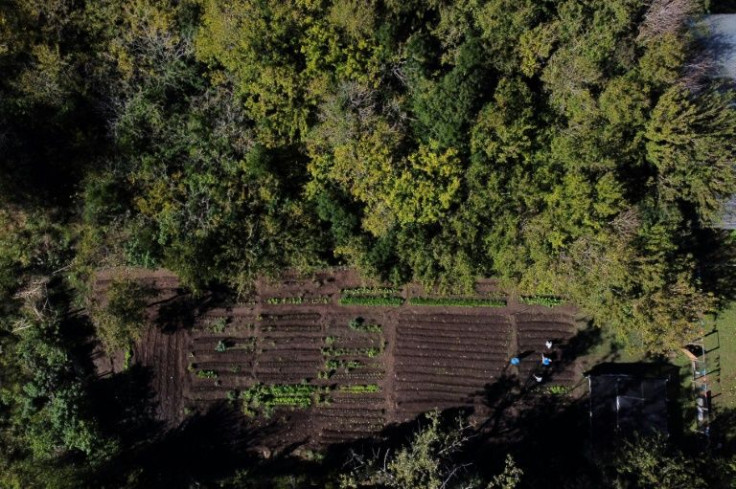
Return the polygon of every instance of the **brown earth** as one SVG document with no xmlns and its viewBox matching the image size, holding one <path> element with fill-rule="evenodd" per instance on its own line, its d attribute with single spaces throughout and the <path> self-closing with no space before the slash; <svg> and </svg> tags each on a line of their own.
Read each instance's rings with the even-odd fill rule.
<svg viewBox="0 0 736 489">
<path fill-rule="evenodd" d="M 160 288 L 160 296 L 151 308 L 151 326 L 134 350 L 134 361 L 152 369 L 159 417 L 174 425 L 195 411 L 201 411 L 256 384 L 307 384 L 329 388 L 330 403 L 316 403 L 307 409 L 277 408 L 271 420 L 254 420 L 276 428 L 267 443 L 272 450 L 297 442 L 315 446 L 376 435 L 388 424 L 411 420 L 419 414 L 437 408 L 469 407 L 480 417 L 490 413 L 484 398 L 489 387 L 504 376 L 517 379 L 523 387 L 544 388 L 554 385 L 571 387 L 581 379 L 580 367 L 567 348 L 577 331 L 573 306 L 548 307 L 523 305 L 511 296 L 506 307 L 411 306 L 407 303 L 397 307 L 345 306 L 338 304 L 342 289 L 373 285 L 351 270 L 323 271 L 305 278 L 288 273 L 279 281 L 261 280 L 257 284 L 254 298 L 247 303 L 225 308 L 193 309 L 191 319 L 174 318 L 163 305 L 176 301 L 179 291 L 176 276 L 164 271 L 132 271 L 124 273 Z M 497 297 L 504 295 L 492 280 L 483 280 L 476 287 L 476 297 Z M 355 317 L 363 317 L 366 324 L 380 324 L 381 332 L 359 332 L 347 325 Z M 119 270 L 99 273 L 97 287 L 102 294 L 106 285 Z M 377 393 L 357 393 L 344 390 L 357 385 L 378 385 Z M 428 295 L 414 284 L 397 293 L 403 297 Z M 327 371 L 326 360 L 353 362 L 352 367 Z M 120 370 L 120 360 L 111 365 L 100 362 L 100 373 Z M 520 367 L 511 367 L 508 360 L 516 354 L 522 358 Z M 268 303 L 272 299 L 302 300 L 299 304 Z M 542 352 L 554 360 L 550 367 L 541 367 Z M 217 378 L 199 378 L 197 372 L 216 371 Z M 220 340 L 229 347 L 223 353 L 215 350 Z M 543 376 L 544 382 L 538 385 L 532 375 Z M 552 350 L 545 349 L 546 340 L 554 341 Z M 372 349 L 375 355 L 364 353 Z"/>
</svg>

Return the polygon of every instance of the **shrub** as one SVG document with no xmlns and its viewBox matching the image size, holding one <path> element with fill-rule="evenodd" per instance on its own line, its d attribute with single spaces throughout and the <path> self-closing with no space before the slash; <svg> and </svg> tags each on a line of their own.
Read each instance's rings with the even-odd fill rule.
<svg viewBox="0 0 736 489">
<path fill-rule="evenodd" d="M 103 307 L 98 304 L 92 304 L 91 311 L 93 320 L 103 344 L 108 352 L 114 352 L 121 349 L 130 347 L 131 343 L 140 339 L 146 320 L 146 308 L 149 301 L 155 294 L 155 290 L 150 287 L 143 285 L 131 280 L 114 280 L 107 291 L 107 304 Z"/>
<path fill-rule="evenodd" d="M 219 340 L 216 346 L 215 347 L 215 351 L 220 352 L 225 352 L 227 349 L 228 348 L 226 342 L 223 340 Z"/>
</svg>

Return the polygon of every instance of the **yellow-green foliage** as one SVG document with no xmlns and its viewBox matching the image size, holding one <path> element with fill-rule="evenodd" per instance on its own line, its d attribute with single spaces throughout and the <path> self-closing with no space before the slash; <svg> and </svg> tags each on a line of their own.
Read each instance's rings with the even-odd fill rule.
<svg viewBox="0 0 736 489">
<path fill-rule="evenodd" d="M 110 285 L 103 297 L 95 300 L 91 311 L 98 334 L 107 350 L 112 353 L 124 348 L 130 347 L 132 343 L 140 338 L 147 322 L 146 308 L 155 291 L 149 287 L 128 279 L 116 279 Z"/>
</svg>

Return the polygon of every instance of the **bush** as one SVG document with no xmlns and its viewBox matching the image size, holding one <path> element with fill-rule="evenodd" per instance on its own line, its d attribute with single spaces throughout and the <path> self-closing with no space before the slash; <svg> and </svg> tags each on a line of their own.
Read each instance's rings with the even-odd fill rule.
<svg viewBox="0 0 736 489">
<path fill-rule="evenodd" d="M 100 338 L 105 348 L 109 352 L 130 348 L 131 344 L 140 338 L 146 322 L 146 308 L 150 299 L 155 295 L 155 290 L 131 280 L 113 280 L 107 292 L 107 304 L 94 303 L 90 308 L 90 312 Z"/>
</svg>

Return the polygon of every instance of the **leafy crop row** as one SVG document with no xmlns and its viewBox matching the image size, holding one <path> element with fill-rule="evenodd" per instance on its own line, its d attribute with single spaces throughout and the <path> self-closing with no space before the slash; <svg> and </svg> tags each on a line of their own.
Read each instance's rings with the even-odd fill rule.
<svg viewBox="0 0 736 489">
<path fill-rule="evenodd" d="M 374 358 L 382 353 L 382 348 L 377 347 L 357 348 L 341 348 L 327 347 L 322 349 L 322 355 L 325 357 L 352 356 L 365 356 L 369 358 Z"/>
<path fill-rule="evenodd" d="M 310 408 L 313 404 L 327 401 L 324 396 L 329 392 L 330 388 L 316 386 L 304 383 L 300 384 L 278 384 L 270 385 L 258 384 L 241 392 L 240 397 L 243 404 L 243 412 L 249 416 L 254 416 L 260 412 L 269 417 L 275 407 L 290 407 L 303 409 Z"/>
<path fill-rule="evenodd" d="M 506 299 L 494 298 L 439 298 L 417 297 L 413 297 L 408 300 L 411 305 L 428 306 L 452 306 L 475 307 L 505 307 L 507 303 Z"/>
<path fill-rule="evenodd" d="M 551 296 L 524 296 L 519 299 L 523 304 L 532 305 L 540 305 L 550 307 L 558 306 L 564 304 L 564 299 L 559 297 Z"/>
<path fill-rule="evenodd" d="M 349 295 L 347 296 L 341 296 L 339 303 L 342 305 L 355 305 L 378 306 L 398 306 L 404 303 L 403 298 L 392 296 L 355 296 Z"/>
<path fill-rule="evenodd" d="M 400 291 L 400 289 L 388 287 L 359 287 L 355 288 L 348 288 L 340 290 L 343 296 L 386 296 L 398 294 Z"/>
<path fill-rule="evenodd" d="M 266 300 L 267 303 L 273 305 L 284 305 L 288 304 L 292 305 L 309 304 L 328 304 L 330 299 L 329 296 L 324 295 L 316 296 L 315 297 L 305 298 L 301 296 L 291 297 L 271 297 Z"/>
<path fill-rule="evenodd" d="M 375 393 L 380 391 L 380 387 L 376 384 L 367 384 L 365 385 L 346 385 L 340 386 L 339 391 L 342 392 L 358 394 L 367 393 Z"/>
</svg>

